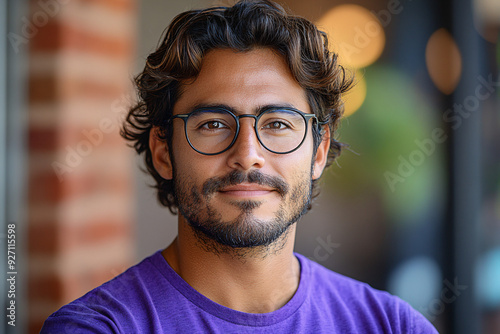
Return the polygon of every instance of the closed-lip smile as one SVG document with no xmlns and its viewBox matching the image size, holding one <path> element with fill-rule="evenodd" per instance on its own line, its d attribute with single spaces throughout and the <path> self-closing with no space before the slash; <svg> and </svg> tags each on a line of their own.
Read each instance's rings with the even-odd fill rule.
<svg viewBox="0 0 500 334">
<path fill-rule="evenodd" d="M 249 197 L 266 195 L 275 190 L 273 188 L 266 186 L 253 183 L 240 183 L 242 184 L 232 185 L 223 188 L 219 191 L 220 193 L 235 196 Z"/>
</svg>

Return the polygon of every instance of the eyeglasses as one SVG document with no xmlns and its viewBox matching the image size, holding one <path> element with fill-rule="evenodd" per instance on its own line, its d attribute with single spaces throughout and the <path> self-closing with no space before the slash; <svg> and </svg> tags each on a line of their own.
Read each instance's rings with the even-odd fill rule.
<svg viewBox="0 0 500 334">
<path fill-rule="evenodd" d="M 293 108 L 268 108 L 258 115 L 244 114 L 237 116 L 227 109 L 215 107 L 199 108 L 188 114 L 173 115 L 171 119 L 180 118 L 184 120 L 185 135 L 190 146 L 199 153 L 206 155 L 216 155 L 227 151 L 235 143 L 239 133 L 241 118 L 255 118 L 254 127 L 258 140 L 262 146 L 272 153 L 281 154 L 291 153 L 299 148 L 305 140 L 308 128 L 308 123 L 311 118 L 315 120 L 317 125 L 321 125 L 314 114 L 307 114 Z"/>
</svg>

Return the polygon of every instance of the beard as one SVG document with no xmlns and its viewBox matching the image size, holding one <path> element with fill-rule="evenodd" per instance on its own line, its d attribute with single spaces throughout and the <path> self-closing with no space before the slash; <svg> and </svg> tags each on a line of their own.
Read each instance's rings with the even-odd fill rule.
<svg viewBox="0 0 500 334">
<path fill-rule="evenodd" d="M 307 212 L 311 202 L 312 182 L 312 172 L 300 175 L 300 181 L 292 188 L 280 177 L 266 175 L 257 170 L 247 173 L 236 170 L 224 176 L 210 178 L 203 183 L 201 189 L 191 181 L 176 174 L 174 169 L 174 193 L 177 198 L 179 211 L 184 217 L 205 249 L 218 253 L 233 249 L 238 249 L 242 251 L 257 248 L 269 249 L 272 245 L 279 249 L 278 240 L 285 240 L 287 233 L 292 225 L 296 222 Z M 230 204 L 238 208 L 239 212 L 236 218 L 228 221 L 223 220 L 223 209 L 216 209 L 211 202 L 212 197 L 226 186 L 239 184 L 244 182 L 253 183 L 270 187 L 278 193 L 282 200 L 273 217 L 269 219 L 259 219 L 252 212 L 264 203 L 260 201 L 252 200 L 230 202 Z"/>
</svg>

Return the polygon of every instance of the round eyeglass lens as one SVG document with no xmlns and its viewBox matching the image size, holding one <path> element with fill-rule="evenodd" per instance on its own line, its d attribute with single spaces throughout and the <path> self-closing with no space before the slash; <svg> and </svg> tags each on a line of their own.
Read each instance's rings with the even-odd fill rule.
<svg viewBox="0 0 500 334">
<path fill-rule="evenodd" d="M 223 110 L 199 110 L 191 113 L 186 122 L 186 133 L 189 141 L 194 148 L 200 152 L 208 154 L 216 154 L 225 150 L 232 142 L 235 136 L 237 129 L 237 121 L 233 115 Z"/>
<path fill-rule="evenodd" d="M 291 110 L 281 110 L 270 110 L 260 115 L 257 126 L 259 138 L 262 144 L 269 150 L 279 153 L 284 153 L 292 151 L 298 147 L 302 142 L 306 134 L 306 128 L 307 126 L 305 118 L 298 112 Z"/>
</svg>

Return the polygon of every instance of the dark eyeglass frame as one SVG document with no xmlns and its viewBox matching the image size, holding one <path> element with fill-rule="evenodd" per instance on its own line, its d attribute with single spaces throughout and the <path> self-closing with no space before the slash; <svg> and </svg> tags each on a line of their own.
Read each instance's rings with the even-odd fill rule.
<svg viewBox="0 0 500 334">
<path fill-rule="evenodd" d="M 259 115 L 246 114 L 236 115 L 228 109 L 220 107 L 203 107 L 186 114 L 173 115 L 170 119 L 170 121 L 176 118 L 183 119 L 185 136 L 192 149 L 201 154 L 210 156 L 224 153 L 232 147 L 238 138 L 240 127 L 240 118 L 255 118 L 254 129 L 259 143 L 267 150 L 272 153 L 279 154 L 288 154 L 293 152 L 300 148 L 304 142 L 307 135 L 309 120 L 313 118 L 316 122 L 318 128 L 327 123 L 328 122 L 319 122 L 315 114 L 305 113 L 297 109 L 289 107 L 274 107 L 263 110 Z M 236 121 L 236 131 L 232 142 L 224 150 L 214 153 L 207 153 L 197 150 L 189 139 L 187 125 L 189 117 L 196 112 L 204 111 L 204 110 L 228 112 Z M 304 135 L 300 143 L 294 149 L 284 152 L 279 152 L 269 149 L 261 140 L 257 126 L 260 118 L 268 112 L 277 111 L 277 110 L 290 111 L 295 112 L 301 115 L 305 122 L 305 130 Z"/>
</svg>

